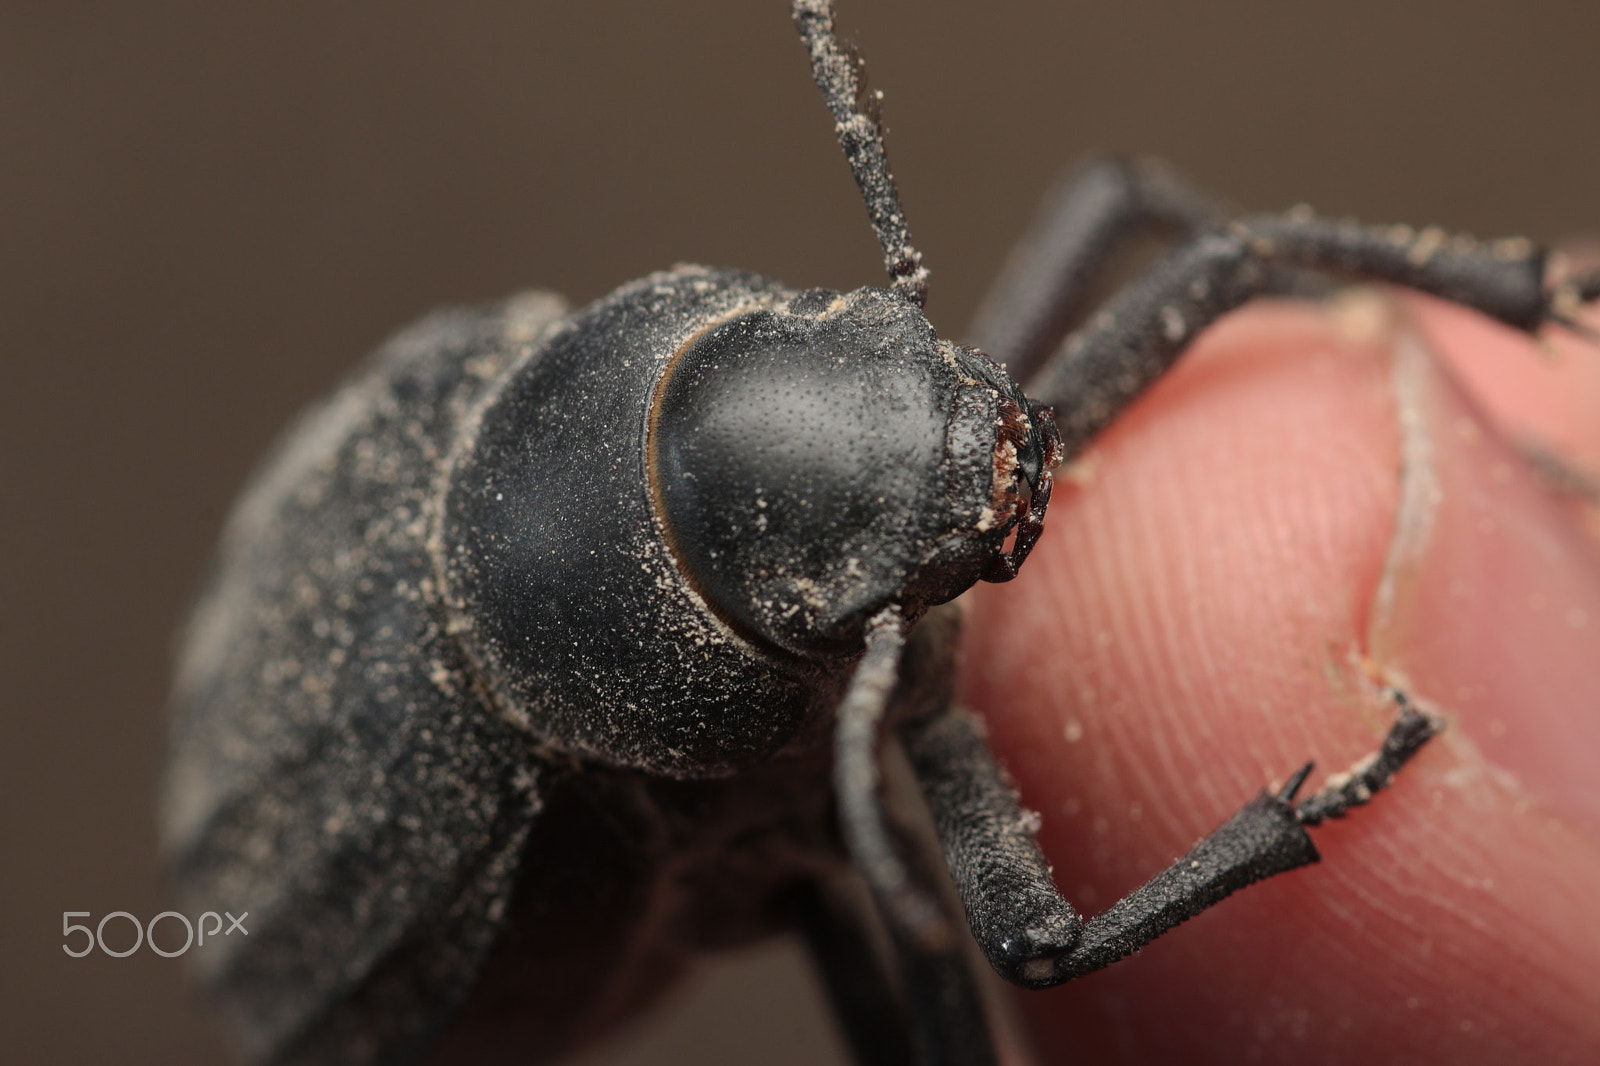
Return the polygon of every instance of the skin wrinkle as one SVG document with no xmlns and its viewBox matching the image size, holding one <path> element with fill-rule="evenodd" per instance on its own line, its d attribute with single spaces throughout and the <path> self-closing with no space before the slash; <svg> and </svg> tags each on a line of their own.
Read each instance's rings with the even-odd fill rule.
<svg viewBox="0 0 1600 1066">
<path fill-rule="evenodd" d="M 1432 533 L 1441 495 L 1435 468 L 1434 448 L 1421 408 L 1422 375 L 1428 371 L 1427 356 L 1415 334 L 1408 331 L 1394 335 L 1395 353 L 1391 380 L 1395 401 L 1396 422 L 1400 437 L 1400 490 L 1390 544 L 1375 592 L 1366 629 L 1365 648 L 1374 661 L 1390 662 L 1399 656 L 1390 636 L 1401 584 L 1420 564 Z M 1388 667 L 1395 672 L 1394 683 L 1405 685 L 1402 669 L 1396 664 Z"/>
<path fill-rule="evenodd" d="M 1402 598 L 1417 594 L 1417 571 L 1424 565 L 1444 496 L 1437 470 L 1437 452 L 1423 399 L 1436 365 L 1415 331 L 1397 329 L 1391 340 L 1395 354 L 1390 378 L 1401 445 L 1400 488 L 1390 545 L 1372 597 L 1365 644 L 1381 679 L 1410 687 L 1404 667 L 1403 637 L 1392 632 Z M 1418 902 L 1442 911 L 1461 924 L 1479 932 L 1523 924 L 1488 891 L 1456 872 L 1482 862 L 1480 853 L 1466 842 L 1447 838 L 1431 842 L 1432 852 L 1423 858 L 1427 873 L 1449 878 L 1474 891 L 1469 905 L 1435 893 L 1404 893 L 1395 879 L 1400 870 L 1418 874 L 1414 860 L 1391 845 L 1371 848 L 1358 862 L 1342 864 L 1337 875 L 1344 889 L 1368 911 L 1407 929 L 1418 928 L 1411 911 L 1392 901 Z M 1526 794 L 1516 776 L 1489 764 L 1469 737 L 1457 736 L 1452 745 L 1468 764 L 1477 763 L 1479 784 L 1491 777 L 1515 798 Z M 1348 917 L 1347 927 L 1380 950 L 1384 939 Z M 1475 969 L 1483 966 L 1483 961 L 1459 957 L 1456 964 Z M 1442 700 L 1433 704 L 1454 719 L 1460 717 Z M 1486 906 L 1503 912 L 1498 921 L 1485 917 Z M 1463 781 L 1456 788 L 1463 793 L 1476 791 Z M 1499 967 L 1489 966 L 1485 977 L 1497 977 Z M 1534 1011 L 1545 1014 L 1542 1001 L 1534 999 Z"/>
<path fill-rule="evenodd" d="M 1259 513 L 1259 520 L 1239 524 L 1251 539 L 1244 544 L 1200 536 L 1162 544 L 1159 530 L 1136 528 L 1139 541 L 1115 541 L 1128 549 L 1118 557 L 1124 564 L 1113 583 L 1125 588 L 1137 580 L 1139 567 L 1165 550 L 1172 558 L 1178 610 L 1154 611 L 1154 601 L 1136 600 L 1136 607 L 1146 607 L 1131 618 L 1129 632 L 1154 633 L 1151 669 L 1177 678 L 1181 699 L 1211 711 L 1226 711 L 1217 705 L 1226 701 L 1218 660 L 1235 661 L 1244 672 L 1257 666 L 1227 642 L 1217 645 L 1211 600 L 1200 593 L 1198 573 L 1217 558 L 1235 553 L 1257 560 L 1263 577 L 1306 563 L 1292 533 L 1298 509 L 1271 495 L 1248 501 Z M 1261 772 L 1236 771 L 1229 780 L 1204 781 L 1196 801 L 1221 809 L 1237 795 L 1250 793 L 1268 778 L 1281 778 L 1287 771 L 1272 752 L 1283 749 L 1284 727 L 1294 716 L 1294 707 L 1280 707 L 1270 720 L 1272 743 L 1259 744 L 1251 737 L 1252 754 Z M 1140 769 L 1160 765 L 1162 774 L 1176 774 L 1207 752 L 1169 744 L 1168 738 L 1190 736 L 1186 731 L 1164 727 L 1155 730 L 1145 743 L 1154 746 L 1153 758 L 1140 763 Z M 1172 491 L 1171 512 L 1182 513 L 1204 506 L 1204 500 L 1189 500 L 1192 482 L 1159 483 Z M 1227 437 L 1215 458 L 1222 465 L 1240 465 L 1243 442 Z M 1168 660 L 1179 649 L 1195 657 L 1205 686 Z M 1159 786 L 1157 779 L 1140 780 L 1146 790 Z M 1327 522 L 1308 527 L 1322 532 Z"/>
<path fill-rule="evenodd" d="M 1348 896 L 1335 896 L 1328 904 L 1329 913 L 1337 922 L 1337 928 L 1330 927 L 1330 933 L 1337 932 L 1324 938 L 1325 950 L 1349 960 L 1359 968 L 1361 960 L 1385 956 L 1384 947 L 1389 938 L 1367 918 L 1379 904 L 1365 885 L 1354 877 L 1343 878 L 1350 890 Z M 1410 971 L 1414 980 L 1423 978 L 1428 965 L 1419 958 L 1403 955 L 1390 958 L 1391 969 Z M 1406 920 L 1406 915 L 1391 908 L 1382 908 L 1382 915 L 1414 934 L 1420 931 L 1416 922 Z M 1352 873 L 1370 874 L 1370 869 L 1365 864 L 1352 869 Z"/>
<path fill-rule="evenodd" d="M 1292 571 L 1297 559 L 1309 569 L 1321 570 L 1334 563 L 1334 555 L 1325 539 L 1307 539 L 1303 531 L 1309 529 L 1324 538 L 1330 523 L 1317 521 L 1316 506 L 1307 514 L 1305 501 L 1290 495 L 1265 494 L 1251 499 L 1262 515 L 1257 521 L 1242 523 L 1257 542 L 1256 553 L 1265 562 L 1259 569 L 1263 585 L 1271 587 L 1273 576 Z M 1267 721 L 1259 758 L 1260 775 L 1253 781 L 1240 781 L 1240 788 L 1258 787 L 1261 781 L 1280 783 L 1292 767 L 1283 765 L 1277 752 L 1307 749 L 1307 731 L 1302 719 L 1303 709 L 1277 698 L 1265 701 L 1271 712 Z M 1283 609 L 1299 618 L 1314 618 L 1320 609 L 1306 591 L 1290 585 L 1282 589 Z M 1296 439 L 1287 443 L 1293 453 L 1305 452 L 1304 443 Z M 1330 358 L 1320 353 L 1312 357 L 1319 365 Z M 1227 565 L 1219 559 L 1218 567 Z"/>
<path fill-rule="evenodd" d="M 1409 328 L 1398 334 L 1394 381 L 1405 436 L 1402 505 L 1368 635 L 1369 654 L 1380 672 L 1444 709 L 1455 726 L 1447 736 L 1460 761 L 1449 782 L 1457 792 L 1482 785 L 1462 777 L 1469 766 L 1492 778 L 1509 803 L 1530 802 L 1596 828 L 1600 820 L 1591 774 L 1579 754 L 1598 739 L 1592 719 L 1564 711 L 1558 733 L 1531 727 L 1518 702 L 1521 692 L 1536 691 L 1554 707 L 1581 707 L 1594 690 L 1596 635 L 1563 627 L 1559 613 L 1565 603 L 1596 603 L 1595 552 L 1574 523 L 1560 521 L 1560 501 L 1538 490 L 1538 480 L 1486 422 L 1487 416 L 1439 372 L 1421 337 Z M 1551 646 L 1571 648 L 1570 662 L 1551 671 L 1548 658 Z M 1466 671 L 1447 670 L 1449 657 L 1468 659 Z M 1472 583 L 1445 579 L 1462 572 L 1475 574 Z M 1499 632 L 1484 628 L 1483 616 L 1498 622 Z"/>
<path fill-rule="evenodd" d="M 1279 561 L 1291 552 L 1287 509 L 1279 498 L 1269 497 L 1259 503 L 1264 519 L 1259 525 L 1252 523 L 1246 526 L 1251 542 L 1247 548 L 1251 557 L 1265 562 L 1262 570 L 1272 572 L 1277 570 Z M 1267 701 L 1272 712 L 1268 717 L 1265 749 L 1252 752 L 1260 768 L 1256 782 L 1234 781 L 1242 789 L 1250 789 L 1265 781 L 1277 782 L 1286 771 L 1284 767 L 1273 767 L 1266 752 L 1291 746 L 1288 742 L 1293 731 L 1290 726 L 1297 708 L 1281 706 L 1275 701 Z M 1211 550 L 1217 554 L 1224 550 L 1221 545 L 1214 545 Z"/>
<path fill-rule="evenodd" d="M 1149 561 L 1168 550 L 1162 539 L 1163 529 L 1135 523 L 1131 536 L 1118 538 L 1108 530 L 1103 539 L 1115 550 L 1115 570 L 1098 602 L 1126 603 L 1122 617 L 1107 621 L 1117 633 L 1156 634 L 1156 640 L 1120 642 L 1140 668 L 1127 671 L 1133 688 L 1144 688 L 1153 678 L 1174 677 L 1178 685 L 1177 699 L 1150 708 L 1158 718 L 1143 740 L 1149 756 L 1132 763 L 1133 795 L 1157 795 L 1163 782 L 1181 782 L 1191 794 L 1183 796 L 1183 805 L 1216 804 L 1218 798 L 1213 782 L 1197 781 L 1187 770 L 1200 754 L 1192 734 L 1172 728 L 1174 704 L 1196 705 L 1204 701 L 1184 674 L 1173 670 L 1169 650 L 1197 637 L 1193 626 L 1179 626 L 1177 613 L 1162 611 L 1156 599 L 1143 597 L 1121 598 L 1113 590 L 1137 586 Z M 1176 514 L 1191 510 L 1179 485 L 1161 484 L 1170 494 L 1170 505 Z M 1137 743 L 1127 719 L 1123 719 L 1119 745 Z M 1186 571 L 1181 549 L 1175 562 L 1180 577 Z M 1116 523 L 1116 515 L 1107 513 L 1104 521 Z M 1191 608 L 1198 598 L 1191 595 L 1185 601 Z M 1138 471 L 1133 479 L 1143 481 Z"/>
</svg>

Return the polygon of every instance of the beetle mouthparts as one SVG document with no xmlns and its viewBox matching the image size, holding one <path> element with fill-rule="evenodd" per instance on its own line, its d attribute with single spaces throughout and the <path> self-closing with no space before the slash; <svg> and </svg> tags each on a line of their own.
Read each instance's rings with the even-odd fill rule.
<svg viewBox="0 0 1600 1066">
<path fill-rule="evenodd" d="M 996 449 L 997 475 L 1002 454 L 1006 455 L 1015 483 L 1016 503 L 1011 548 L 998 551 L 981 578 L 986 581 L 1002 582 L 1014 579 L 1043 531 L 1043 520 L 1051 496 L 1054 470 L 1064 458 L 1064 451 L 1051 407 L 1027 399 L 1026 417 L 1019 404 L 1003 396 L 1000 405 L 1000 424 Z"/>
</svg>

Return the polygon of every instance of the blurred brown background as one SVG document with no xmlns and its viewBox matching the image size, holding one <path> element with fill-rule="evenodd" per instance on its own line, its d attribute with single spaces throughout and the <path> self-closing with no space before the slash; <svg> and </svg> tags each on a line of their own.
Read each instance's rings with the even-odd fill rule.
<svg viewBox="0 0 1600 1066">
<path fill-rule="evenodd" d="M 394 328 L 441 302 L 488 300 L 527 286 L 552 286 L 581 301 L 678 259 L 745 266 L 801 286 L 878 284 L 877 252 L 780 0 L 689 0 L 677 3 L 11 3 L 0 3 L 0 460 L 4 465 L 0 603 L 6 686 L 0 743 L 0 1056 L 13 1063 L 214 1063 L 223 1047 L 182 983 L 180 963 L 143 950 L 126 959 L 62 954 L 61 911 L 161 911 L 152 817 L 171 636 L 197 583 L 231 497 L 280 425 Z M 1207 187 L 1255 208 L 1309 201 L 1326 211 L 1546 238 L 1600 231 L 1600 138 L 1595 135 L 1600 4 L 1427 2 L 1154 4 L 1000 0 L 979 4 L 855 0 L 840 15 L 888 97 L 889 144 L 915 236 L 934 272 L 930 317 L 955 334 L 1052 173 L 1094 146 L 1159 152 Z M 785 966 L 763 956 L 704 987 L 662 1038 L 693 1062 L 817 1061 L 817 1007 L 803 982 L 753 1004 L 755 977 Z M 605 1061 L 660 1061 L 667 1053 L 633 1048 Z"/>
</svg>

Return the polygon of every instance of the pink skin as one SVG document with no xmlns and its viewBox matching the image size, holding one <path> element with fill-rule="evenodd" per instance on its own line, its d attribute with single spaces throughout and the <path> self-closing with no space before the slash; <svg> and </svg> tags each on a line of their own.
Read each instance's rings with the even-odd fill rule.
<svg viewBox="0 0 1600 1066">
<path fill-rule="evenodd" d="M 969 601 L 963 698 L 987 717 L 993 742 L 1043 823 L 1041 838 L 1066 897 L 1092 915 L 1170 862 L 1264 786 L 1276 786 L 1308 758 L 1318 761 L 1306 792 L 1376 748 L 1394 713 L 1379 688 L 1398 683 L 1449 725 L 1373 804 L 1312 832 L 1324 862 L 1248 889 L 1108 970 L 1019 1000 L 1044 1063 L 1584 1063 L 1600 1061 L 1600 531 L 1595 509 L 1553 491 L 1510 442 L 1534 435 L 1591 474 L 1600 473 L 1600 349 L 1552 329 L 1553 365 L 1526 338 L 1439 302 L 1369 293 L 1332 310 L 1288 302 L 1259 302 L 1210 329 L 1178 367 L 1061 476 L 1041 543 L 1014 584 L 981 588 Z M 1475 403 L 1440 362 L 1489 399 Z"/>
</svg>

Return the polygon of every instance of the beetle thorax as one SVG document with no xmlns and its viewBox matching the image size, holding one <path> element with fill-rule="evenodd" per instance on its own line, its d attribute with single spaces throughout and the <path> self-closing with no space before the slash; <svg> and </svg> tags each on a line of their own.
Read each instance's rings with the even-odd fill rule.
<svg viewBox="0 0 1600 1066">
<path fill-rule="evenodd" d="M 861 646 L 863 620 L 892 601 L 913 617 L 987 576 L 1029 494 L 1020 486 L 1039 464 L 1021 394 L 1000 369 L 981 354 L 940 340 L 917 308 L 886 290 L 794 293 L 753 275 L 684 266 L 625 287 L 581 311 L 527 353 L 466 418 L 441 474 L 434 556 L 449 628 L 474 664 L 481 689 L 500 711 L 546 743 L 583 756 L 683 777 L 725 774 L 767 757 L 829 714 Z"/>
</svg>

